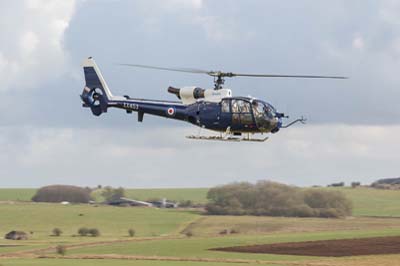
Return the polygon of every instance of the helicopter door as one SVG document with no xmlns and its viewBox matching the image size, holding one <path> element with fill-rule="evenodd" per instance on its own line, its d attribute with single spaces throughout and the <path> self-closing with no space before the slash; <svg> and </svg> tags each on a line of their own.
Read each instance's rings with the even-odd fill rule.
<svg viewBox="0 0 400 266">
<path fill-rule="evenodd" d="M 220 127 L 225 129 L 231 126 L 232 115 L 230 105 L 230 99 L 223 99 L 220 104 L 220 111 L 217 118 L 219 121 Z"/>
<path fill-rule="evenodd" d="M 231 103 L 232 111 L 232 126 L 234 130 L 238 130 L 245 129 L 253 125 L 253 116 L 251 110 L 251 105 L 249 102 L 242 100 L 233 99 Z"/>
<path fill-rule="evenodd" d="M 218 104 L 207 102 L 203 102 L 199 104 L 199 117 L 201 125 L 206 127 L 207 128 L 211 129 L 215 128 L 219 126 L 219 122 L 218 118 L 219 112 Z"/>
</svg>

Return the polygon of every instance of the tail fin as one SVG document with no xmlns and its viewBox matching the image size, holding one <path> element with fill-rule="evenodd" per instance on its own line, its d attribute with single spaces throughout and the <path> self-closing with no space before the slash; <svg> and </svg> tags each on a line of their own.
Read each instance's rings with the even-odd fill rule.
<svg viewBox="0 0 400 266">
<path fill-rule="evenodd" d="M 92 57 L 88 57 L 90 58 L 85 59 L 83 63 L 84 74 L 85 76 L 86 85 L 82 93 L 81 98 L 84 103 L 84 107 L 90 107 L 94 115 L 98 116 L 104 112 L 107 112 L 108 103 L 114 97 L 108 87 L 100 71 Z"/>
</svg>

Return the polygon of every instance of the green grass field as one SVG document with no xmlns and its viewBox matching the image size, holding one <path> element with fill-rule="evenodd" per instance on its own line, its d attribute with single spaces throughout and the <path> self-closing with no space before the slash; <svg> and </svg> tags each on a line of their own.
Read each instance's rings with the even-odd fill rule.
<svg viewBox="0 0 400 266">
<path fill-rule="evenodd" d="M 356 189 L 348 188 L 326 188 L 332 190 L 337 190 L 341 191 L 352 201 L 354 206 L 353 213 L 354 216 L 387 216 L 400 217 L 400 190 L 384 190 L 368 188 L 361 187 Z"/>
<path fill-rule="evenodd" d="M 400 222 L 399 218 L 354 217 L 343 219 L 309 218 L 281 217 L 268 217 L 246 216 L 204 216 L 187 226 L 184 232 L 185 233 L 190 231 L 194 236 L 207 237 L 217 236 L 224 230 L 234 231 L 241 235 L 260 235 L 282 233 L 317 232 L 362 230 L 363 231 L 367 230 L 396 229 L 400 229 Z"/>
<path fill-rule="evenodd" d="M 165 266 L 202 266 L 209 265 L 201 262 L 181 261 L 154 261 L 132 260 L 124 260 L 118 259 L 110 261 L 109 260 L 99 259 L 95 260 L 91 259 L 86 260 L 70 259 L 66 260 L 54 259 L 16 259 L 10 260 L 0 261 L 2 266 L 69 266 L 73 265 L 86 266 L 94 266 L 92 265 L 101 266 Z M 232 263 L 218 263 L 217 266 L 232 266 Z M 259 265 L 258 263 L 245 264 L 249 266 L 254 266 Z"/>
<path fill-rule="evenodd" d="M 168 209 L 140 208 L 127 208 L 106 206 L 84 205 L 67 205 L 55 204 L 18 203 L 14 204 L 0 204 L 0 236 L 12 230 L 21 230 L 34 233 L 30 236 L 32 240 L 58 241 L 68 239 L 77 232 L 80 227 L 98 228 L 101 233 L 101 238 L 119 238 L 128 236 L 128 228 L 133 228 L 136 232 L 136 236 L 158 236 L 168 234 L 173 234 L 183 225 L 189 222 L 197 216 L 189 212 L 184 212 Z M 50 236 L 53 228 L 59 227 L 63 232 L 62 237 L 58 238 Z"/>
<path fill-rule="evenodd" d="M 0 188 L 0 201 L 30 201 L 36 192 L 37 189 L 29 188 Z"/>
<path fill-rule="evenodd" d="M 296 263 L 307 265 L 323 262 L 328 263 L 322 265 L 363 265 L 367 262 L 376 265 L 383 261 L 390 266 L 400 260 L 400 255 L 384 256 L 353 257 L 338 259 L 315 257 L 279 255 L 234 253 L 211 251 L 210 248 L 244 245 L 299 241 L 400 235 L 400 218 L 377 218 L 360 216 L 400 216 L 400 191 L 391 191 L 362 188 L 339 188 L 353 201 L 355 218 L 341 219 L 297 218 L 240 216 L 206 216 L 186 210 L 143 208 L 128 208 L 99 205 L 69 205 L 21 202 L 16 200 L 29 200 L 35 190 L 5 189 L 0 190 L 0 197 L 3 201 L 0 205 L 0 236 L 12 230 L 21 230 L 32 233 L 28 241 L 13 241 L 0 239 L 0 266 L 27 265 L 74 265 L 78 266 L 95 265 L 153 265 L 157 266 L 180 265 L 238 265 L 225 260 L 247 260 L 246 265 L 256 265 L 258 261 L 268 261 L 266 265 L 279 265 L 284 266 Z M 175 200 L 188 199 L 198 202 L 205 202 L 207 189 L 128 189 L 128 197 L 143 199 L 164 197 Z M 67 259 L 10 258 L 6 255 L 15 252 L 26 252 L 20 254 L 42 254 L 55 255 L 54 248 L 38 252 L 38 249 L 53 247 L 58 244 L 67 245 Z M 77 231 L 82 226 L 97 228 L 101 231 L 101 237 L 76 237 Z M 89 256 L 104 256 L 106 253 L 116 257 L 99 260 L 73 258 Z M 60 227 L 64 233 L 61 237 L 50 236 L 53 227 Z M 223 236 L 218 233 L 224 229 L 236 229 L 240 233 Z M 132 238 L 128 237 L 128 228 L 135 228 L 136 236 Z M 143 259 L 122 259 L 117 256 L 139 256 Z M 214 262 L 196 262 L 196 258 L 209 258 Z M 189 231 L 194 235 L 189 238 L 182 234 Z M 4 245 L 17 245 L 9 248 Z M 169 261 L 164 258 L 169 258 L 177 261 Z M 183 258 L 190 261 L 178 261 Z"/>
</svg>

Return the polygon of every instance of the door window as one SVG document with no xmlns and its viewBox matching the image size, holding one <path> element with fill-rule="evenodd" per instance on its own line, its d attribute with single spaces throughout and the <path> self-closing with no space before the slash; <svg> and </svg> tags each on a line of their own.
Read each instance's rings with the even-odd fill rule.
<svg viewBox="0 0 400 266">
<path fill-rule="evenodd" d="M 235 113 L 250 113 L 250 103 L 243 100 L 232 100 L 232 112 Z"/>
<path fill-rule="evenodd" d="M 253 116 L 251 112 L 251 104 L 248 102 L 243 100 L 233 99 L 231 103 L 232 107 L 232 112 L 234 113 L 232 117 L 232 122 L 235 124 L 249 125 L 253 123 Z"/>
</svg>

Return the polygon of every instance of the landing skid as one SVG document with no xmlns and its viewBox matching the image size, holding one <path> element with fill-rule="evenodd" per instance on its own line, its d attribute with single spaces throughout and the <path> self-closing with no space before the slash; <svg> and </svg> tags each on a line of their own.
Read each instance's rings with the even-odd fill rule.
<svg viewBox="0 0 400 266">
<path fill-rule="evenodd" d="M 244 138 L 232 137 L 214 136 L 202 136 L 188 135 L 190 136 L 186 136 L 186 138 L 196 140 L 210 140 L 219 141 L 238 142 L 242 142 L 240 141 L 249 142 L 264 142 L 269 138 L 267 137 L 259 139 L 255 138 Z"/>
<path fill-rule="evenodd" d="M 224 133 L 220 133 L 219 137 L 214 135 L 208 136 L 202 136 L 201 134 L 201 130 L 205 127 L 200 127 L 197 135 L 192 135 L 186 136 L 186 138 L 196 140 L 209 140 L 218 141 L 239 142 L 243 141 L 248 142 L 265 142 L 268 138 L 268 137 L 257 139 L 259 138 L 251 138 L 250 136 L 250 132 L 249 134 L 248 132 L 246 137 L 236 137 L 231 131 L 229 126 Z"/>
</svg>

